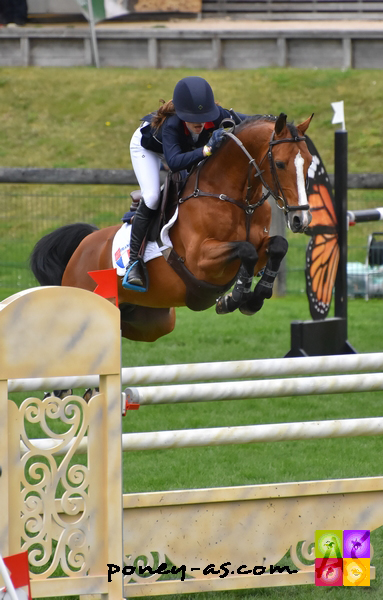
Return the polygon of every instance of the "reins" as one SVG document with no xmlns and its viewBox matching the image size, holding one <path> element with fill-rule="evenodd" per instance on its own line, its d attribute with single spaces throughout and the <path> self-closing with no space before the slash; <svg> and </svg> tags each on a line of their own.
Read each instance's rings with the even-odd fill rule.
<svg viewBox="0 0 383 600">
<path fill-rule="evenodd" d="M 246 217 L 246 239 L 248 239 L 250 231 L 251 218 L 255 210 L 264 203 L 269 196 L 272 196 L 276 202 L 277 206 L 287 214 L 292 211 L 303 210 L 309 210 L 309 204 L 294 206 L 288 204 L 277 174 L 277 170 L 272 152 L 272 148 L 276 145 L 282 143 L 293 143 L 305 141 L 305 138 L 299 136 L 277 140 L 274 139 L 275 132 L 273 130 L 269 143 L 269 147 L 266 153 L 258 165 L 239 138 L 229 131 L 225 131 L 224 135 L 231 138 L 240 148 L 249 159 L 248 168 L 248 184 L 245 200 L 238 200 L 230 197 L 225 194 L 217 194 L 209 192 L 204 192 L 199 189 L 199 180 L 201 169 L 208 159 L 206 158 L 198 164 L 196 174 L 195 184 L 193 192 L 187 196 L 179 198 L 178 203 L 181 204 L 189 199 L 199 197 L 213 197 L 233 204 L 244 210 Z M 252 194 L 253 184 L 252 179 L 258 177 L 266 191 L 256 203 L 251 204 L 250 199 Z M 276 189 L 274 190 L 268 185 L 263 176 L 264 170 L 259 169 L 267 156 L 274 185 Z M 257 172 L 252 176 L 253 169 Z"/>
</svg>

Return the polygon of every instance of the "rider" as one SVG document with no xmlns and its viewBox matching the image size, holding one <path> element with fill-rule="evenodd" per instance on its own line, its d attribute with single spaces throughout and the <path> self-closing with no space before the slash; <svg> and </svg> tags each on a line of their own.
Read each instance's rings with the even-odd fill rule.
<svg viewBox="0 0 383 600">
<path fill-rule="evenodd" d="M 195 76 L 190 76 L 182 79 L 176 84 L 173 95 L 173 99 L 163 104 L 158 111 L 142 118 L 143 123 L 133 134 L 130 145 L 132 165 L 141 190 L 141 200 L 133 218 L 130 242 L 130 256 L 123 282 L 124 288 L 145 291 L 146 286 L 138 258 L 139 251 L 153 215 L 159 204 L 160 196 L 160 175 L 161 159 L 164 157 L 169 169 L 174 172 L 188 170 L 194 165 L 212 154 L 222 142 L 223 130 L 220 126 L 223 119 L 230 118 L 238 123 L 247 116 L 221 107 L 215 103 L 212 89 L 205 79 Z"/>
</svg>

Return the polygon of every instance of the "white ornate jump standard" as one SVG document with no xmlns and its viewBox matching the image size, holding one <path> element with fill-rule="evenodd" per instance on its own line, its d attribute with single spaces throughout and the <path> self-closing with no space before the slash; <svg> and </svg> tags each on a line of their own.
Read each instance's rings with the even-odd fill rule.
<svg viewBox="0 0 383 600">
<path fill-rule="evenodd" d="M 123 561 L 122 522 L 120 314 L 117 308 L 97 295 L 75 288 L 48 287 L 29 290 L 12 296 L 0 304 L 0 404 L 1 408 L 0 461 L 3 471 L 0 480 L 0 552 L 4 556 L 28 550 L 31 575 L 32 597 L 55 597 L 66 595 L 106 594 L 113 600 L 122 599 L 122 578 L 107 582 L 107 563 Z M 8 379 L 100 374 L 100 393 L 87 404 L 80 396 L 70 396 L 63 400 L 53 397 L 43 400 L 33 397 L 25 399 L 20 407 L 8 399 Z M 33 445 L 26 431 L 29 423 L 39 423 L 42 434 L 54 440 L 55 448 L 42 450 Z M 76 446 L 86 434 L 88 442 L 86 458 L 76 456 Z M 56 458 L 56 451 L 76 437 L 76 444 L 62 457 Z M 23 456 L 20 451 L 20 440 L 29 450 Z"/>
</svg>

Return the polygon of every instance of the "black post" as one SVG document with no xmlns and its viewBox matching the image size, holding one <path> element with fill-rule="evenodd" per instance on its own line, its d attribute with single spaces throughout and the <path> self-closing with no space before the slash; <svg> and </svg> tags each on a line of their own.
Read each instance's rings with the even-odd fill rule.
<svg viewBox="0 0 383 600">
<path fill-rule="evenodd" d="M 334 193 L 335 207 L 338 225 L 338 240 L 340 253 L 339 264 L 336 277 L 335 285 L 334 312 L 336 317 L 347 319 L 347 216 L 347 187 L 348 165 L 347 131 L 338 129 L 335 133 L 334 173 Z"/>
<path fill-rule="evenodd" d="M 291 323 L 291 348 L 285 357 L 314 356 L 357 353 L 348 341 L 347 304 L 347 199 L 348 180 L 347 131 L 338 129 L 335 133 L 334 182 L 334 193 L 335 209 L 338 225 L 338 239 L 340 256 L 335 285 L 334 318 L 314 321 L 295 321 Z"/>
</svg>

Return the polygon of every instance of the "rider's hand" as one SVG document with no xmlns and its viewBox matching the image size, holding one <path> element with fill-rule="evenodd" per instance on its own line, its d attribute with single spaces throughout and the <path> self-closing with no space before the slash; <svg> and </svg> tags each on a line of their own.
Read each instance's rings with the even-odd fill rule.
<svg viewBox="0 0 383 600">
<path fill-rule="evenodd" d="M 219 128 L 214 131 L 209 141 L 205 147 L 206 151 L 205 155 L 209 156 L 210 155 L 221 145 L 225 132 L 223 128 Z"/>
</svg>

